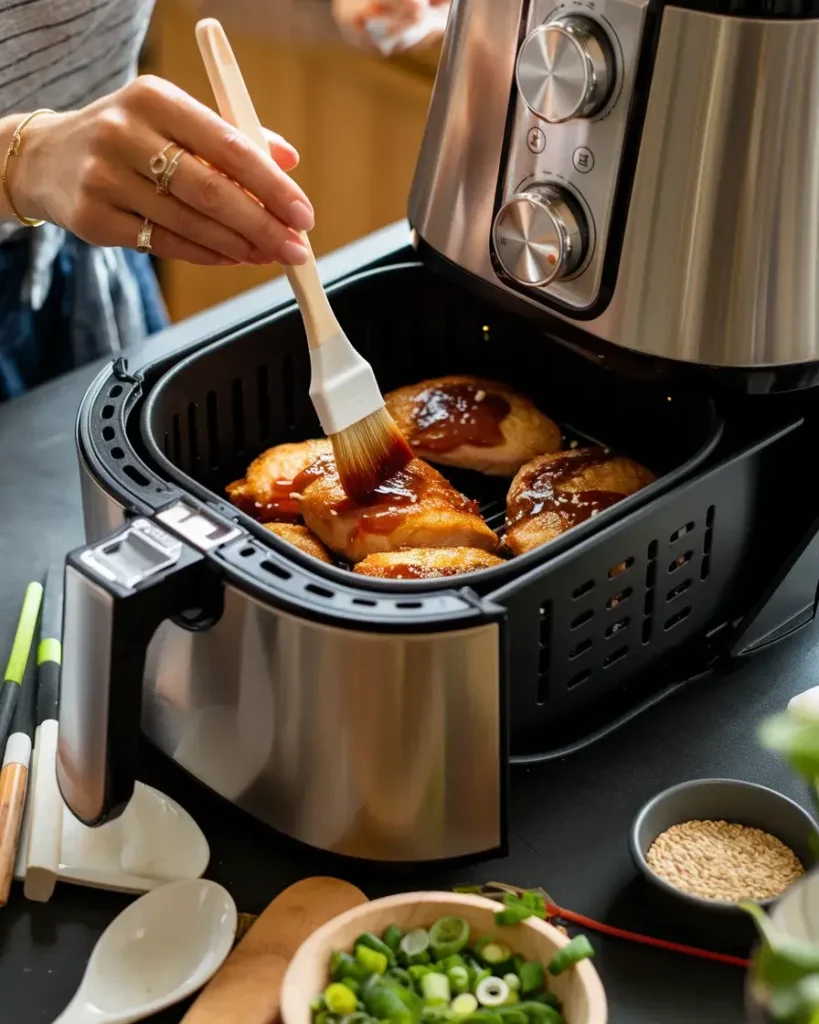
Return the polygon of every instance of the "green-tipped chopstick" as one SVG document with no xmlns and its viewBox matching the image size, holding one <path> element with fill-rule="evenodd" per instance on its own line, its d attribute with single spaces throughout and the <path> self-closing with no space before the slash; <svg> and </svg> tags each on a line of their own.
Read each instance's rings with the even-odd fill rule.
<svg viewBox="0 0 819 1024">
<path fill-rule="evenodd" d="M 5 750 L 22 682 L 31 650 L 38 617 L 43 595 L 43 586 L 38 582 L 31 582 L 27 588 L 11 652 L 0 691 L 0 752 Z"/>
</svg>

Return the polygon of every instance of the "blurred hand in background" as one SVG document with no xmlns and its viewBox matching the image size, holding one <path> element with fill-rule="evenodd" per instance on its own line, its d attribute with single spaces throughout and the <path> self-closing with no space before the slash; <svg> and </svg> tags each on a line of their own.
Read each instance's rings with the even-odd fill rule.
<svg viewBox="0 0 819 1024">
<path fill-rule="evenodd" d="M 420 47 L 435 45 L 443 35 L 450 4 L 448 0 L 332 0 L 334 16 L 343 34 L 350 42 L 360 46 L 376 49 L 385 54 L 396 53 Z"/>
</svg>

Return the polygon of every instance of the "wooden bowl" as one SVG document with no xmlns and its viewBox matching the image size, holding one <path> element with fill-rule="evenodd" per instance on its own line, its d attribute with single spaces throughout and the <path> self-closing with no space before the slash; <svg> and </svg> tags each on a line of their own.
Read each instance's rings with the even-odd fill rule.
<svg viewBox="0 0 819 1024">
<path fill-rule="evenodd" d="M 283 980 L 281 1011 L 283 1024 L 311 1024 L 310 1001 L 329 984 L 329 967 L 331 952 L 336 949 L 351 951 L 356 937 L 367 931 L 380 935 L 393 922 L 405 932 L 421 927 L 428 928 L 440 917 L 457 914 L 466 919 L 475 935 L 493 934 L 504 940 L 514 952 L 546 965 L 558 949 L 569 941 L 559 930 L 540 919 L 532 918 L 513 926 L 497 927 L 493 918 L 500 906 L 485 897 L 444 892 L 414 892 L 389 897 L 366 903 L 335 918 L 312 934 L 299 948 L 290 963 Z M 592 962 L 587 959 L 555 978 L 549 978 L 550 987 L 562 1001 L 567 1024 L 607 1024 L 607 1005 L 604 989 Z"/>
</svg>

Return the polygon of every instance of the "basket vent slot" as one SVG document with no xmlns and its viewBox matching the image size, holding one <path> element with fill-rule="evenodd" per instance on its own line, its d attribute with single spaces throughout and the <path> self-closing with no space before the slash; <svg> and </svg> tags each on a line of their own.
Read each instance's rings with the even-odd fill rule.
<svg viewBox="0 0 819 1024">
<path fill-rule="evenodd" d="M 703 542 L 703 553 L 700 576 L 701 581 L 705 581 L 710 574 L 711 560 L 711 553 L 713 541 L 713 527 L 715 515 L 715 506 L 711 505 L 708 509 L 706 517 L 706 527 Z"/>
<path fill-rule="evenodd" d="M 613 595 L 607 600 L 606 605 L 607 610 L 612 610 L 620 606 L 632 596 L 633 592 L 633 587 L 628 587 L 623 590 Z"/>
<path fill-rule="evenodd" d="M 552 647 L 552 602 L 545 602 L 540 607 L 539 611 L 540 623 L 538 660 L 538 680 L 536 698 L 538 706 L 546 703 L 549 697 L 551 673 Z"/>
<path fill-rule="evenodd" d="M 104 440 L 109 442 L 114 440 L 115 436 L 115 432 L 114 428 L 109 425 L 104 427 L 102 431 L 102 436 Z"/>
<path fill-rule="evenodd" d="M 595 586 L 595 580 L 589 580 L 575 589 L 572 594 L 572 599 L 576 600 L 592 591 Z"/>
<path fill-rule="evenodd" d="M 594 611 L 591 609 L 587 609 L 572 620 L 570 627 L 573 630 L 579 628 L 589 622 L 594 616 Z"/>
<path fill-rule="evenodd" d="M 666 598 L 667 603 L 673 601 L 684 593 L 692 586 L 692 579 L 687 579 L 668 591 Z"/>
<path fill-rule="evenodd" d="M 292 574 L 281 566 L 269 560 L 264 560 L 260 566 L 263 570 L 280 579 L 285 580 L 289 580 Z"/>
<path fill-rule="evenodd" d="M 591 677 L 592 673 L 591 669 L 585 669 L 569 679 L 567 685 L 567 689 L 572 689 L 575 687 L 580 685 L 585 682 Z"/>
<path fill-rule="evenodd" d="M 216 392 L 212 390 L 206 395 L 206 419 L 207 429 L 209 465 L 212 470 L 219 469 L 219 443 L 218 420 L 218 400 Z"/>
<path fill-rule="evenodd" d="M 676 572 L 690 561 L 693 556 L 693 551 L 689 550 L 672 561 L 668 567 L 668 573 L 671 574 Z"/>
<path fill-rule="evenodd" d="M 645 584 L 644 613 L 644 620 L 642 626 L 642 644 L 647 644 L 651 641 L 653 630 L 653 617 L 655 594 L 655 588 L 657 572 L 658 542 L 654 540 L 648 545 Z"/>
<path fill-rule="evenodd" d="M 129 464 L 123 465 L 123 473 L 129 477 L 134 482 L 140 486 L 145 487 L 150 485 L 149 479 L 137 469 Z"/>
<path fill-rule="evenodd" d="M 606 640 L 625 629 L 628 625 L 631 619 L 627 616 L 611 625 L 606 629 L 605 634 Z"/>
<path fill-rule="evenodd" d="M 693 610 L 691 606 L 687 606 L 667 620 L 664 625 L 664 631 L 667 632 L 674 628 L 686 619 Z"/>
<path fill-rule="evenodd" d="M 574 647 L 569 654 L 569 660 L 574 660 L 587 652 L 592 646 L 592 639 L 586 638 Z"/>
<path fill-rule="evenodd" d="M 628 646 L 623 646 L 606 657 L 603 662 L 603 667 L 607 668 L 621 660 L 628 654 L 629 648 Z"/>
<path fill-rule="evenodd" d="M 611 568 L 608 572 L 608 578 L 612 579 L 620 575 L 625 572 L 633 566 L 635 560 L 634 557 L 629 557 Z"/>
<path fill-rule="evenodd" d="M 669 540 L 669 544 L 672 545 L 678 540 L 685 536 L 689 533 L 693 531 L 695 527 L 695 523 L 692 521 L 681 527 L 671 534 Z"/>
</svg>

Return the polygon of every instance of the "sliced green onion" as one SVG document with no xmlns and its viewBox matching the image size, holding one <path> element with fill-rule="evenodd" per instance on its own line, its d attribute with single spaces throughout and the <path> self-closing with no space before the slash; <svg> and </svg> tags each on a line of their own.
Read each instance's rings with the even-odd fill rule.
<svg viewBox="0 0 819 1024">
<path fill-rule="evenodd" d="M 467 993 L 469 989 L 469 974 L 468 969 L 464 966 L 455 965 L 450 967 L 447 973 L 452 989 L 457 993 Z"/>
<path fill-rule="evenodd" d="M 387 944 L 372 933 L 363 933 L 355 940 L 354 947 L 363 946 L 378 952 L 387 957 L 388 963 L 392 964 L 394 961 L 394 952 Z"/>
<path fill-rule="evenodd" d="M 482 980 L 475 990 L 475 994 L 479 1003 L 485 1007 L 498 1007 L 503 1005 L 507 1002 L 510 992 L 508 985 L 501 978 L 493 977 L 489 977 Z"/>
<path fill-rule="evenodd" d="M 326 1010 L 322 1010 L 314 1017 L 315 1024 L 333 1024 L 339 1019 L 332 1015 Z"/>
<path fill-rule="evenodd" d="M 470 934 L 470 928 L 468 922 L 462 917 L 453 915 L 439 918 L 432 926 L 429 933 L 429 940 L 433 953 L 440 958 L 458 953 L 467 946 Z"/>
<path fill-rule="evenodd" d="M 331 983 L 324 992 L 324 999 L 329 1012 L 341 1016 L 351 1014 L 356 1011 L 357 1001 L 355 993 L 343 983 Z"/>
<path fill-rule="evenodd" d="M 586 935 L 578 935 L 558 951 L 547 966 L 549 973 L 556 976 L 583 960 L 594 957 L 594 950 Z"/>
<path fill-rule="evenodd" d="M 387 972 L 386 977 L 393 979 L 406 988 L 412 988 L 413 980 L 409 972 L 401 967 L 392 967 Z"/>
<path fill-rule="evenodd" d="M 369 947 L 364 945 L 357 945 L 355 948 L 355 957 L 357 961 L 371 973 L 382 975 L 386 971 L 389 961 L 388 957 L 384 954 Z"/>
<path fill-rule="evenodd" d="M 448 1007 L 444 1006 L 431 1006 L 427 1005 L 422 1007 L 421 1014 L 421 1021 L 425 1024 L 447 1024 L 450 1015 Z"/>
<path fill-rule="evenodd" d="M 496 1013 L 480 1009 L 467 1016 L 458 1019 L 458 1024 L 503 1024 L 501 1017 Z"/>
<path fill-rule="evenodd" d="M 377 1024 L 377 1022 L 365 1012 L 359 1010 L 342 1018 L 341 1024 Z"/>
<path fill-rule="evenodd" d="M 561 1012 L 555 1008 L 538 1001 L 528 1001 L 519 1004 L 516 1008 L 524 1013 L 527 1019 L 527 1024 L 566 1024 Z"/>
<path fill-rule="evenodd" d="M 526 1015 L 516 1006 L 510 1006 L 506 1005 L 497 1009 L 497 1012 L 504 1024 L 529 1024 Z"/>
<path fill-rule="evenodd" d="M 473 1013 L 477 1010 L 479 1005 L 475 996 L 468 992 L 464 992 L 456 997 L 451 1004 L 450 1009 L 455 1016 L 465 1016 Z"/>
<path fill-rule="evenodd" d="M 431 966 L 423 964 L 414 964 L 408 967 L 408 973 L 412 980 L 418 982 L 427 974 L 434 970 Z"/>
<path fill-rule="evenodd" d="M 394 953 L 398 951 L 399 945 L 404 932 L 395 924 L 390 924 L 382 935 L 382 942 Z"/>
<path fill-rule="evenodd" d="M 517 992 L 521 987 L 521 980 L 517 974 L 509 972 L 503 976 L 503 980 L 507 985 L 511 991 Z"/>
<path fill-rule="evenodd" d="M 520 985 L 520 990 L 522 994 L 527 995 L 535 992 L 542 988 L 544 984 L 544 972 L 543 965 L 538 962 L 524 962 L 519 969 Z"/>
<path fill-rule="evenodd" d="M 419 958 L 426 956 L 427 963 L 429 958 L 429 947 L 430 943 L 429 936 L 426 930 L 422 929 L 416 929 L 404 935 L 400 941 L 399 946 L 399 950 L 407 959 L 409 963 L 415 963 L 419 962 Z"/>
<path fill-rule="evenodd" d="M 421 993 L 425 1003 L 432 1006 L 447 1005 L 450 1001 L 450 983 L 448 977 L 443 973 L 431 972 L 424 975 L 420 981 Z"/>
<path fill-rule="evenodd" d="M 361 983 L 354 978 L 346 977 L 339 982 L 351 990 L 354 994 L 358 995 L 361 988 Z"/>
<path fill-rule="evenodd" d="M 363 982 L 368 977 L 370 972 L 349 953 L 337 950 L 332 952 L 330 966 L 331 980 L 335 982 L 342 981 L 346 978 L 353 978 L 358 981 Z"/>
<path fill-rule="evenodd" d="M 499 965 L 509 960 L 511 956 L 511 950 L 505 944 L 495 941 L 491 941 L 482 946 L 480 953 L 481 959 L 486 963 L 493 966 Z"/>
</svg>

